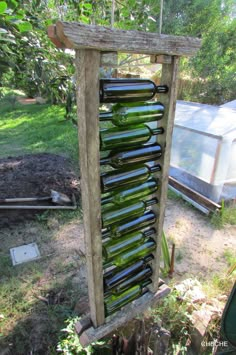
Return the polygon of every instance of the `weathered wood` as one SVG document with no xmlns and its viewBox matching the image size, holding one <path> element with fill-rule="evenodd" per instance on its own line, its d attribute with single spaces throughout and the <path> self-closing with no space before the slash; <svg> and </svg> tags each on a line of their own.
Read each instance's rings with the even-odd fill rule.
<svg viewBox="0 0 236 355">
<path fill-rule="evenodd" d="M 189 187 L 181 183 L 175 179 L 173 177 L 169 176 L 169 182 L 170 186 L 174 187 L 174 188 L 182 193 L 191 199 L 209 210 L 209 211 L 214 212 L 221 209 L 221 206 L 213 201 L 204 196 L 197 192 L 193 190 Z"/>
<path fill-rule="evenodd" d="M 81 49 L 81 48 L 94 49 L 102 51 L 114 51 L 130 53 L 159 54 L 193 56 L 201 46 L 201 40 L 197 38 L 178 36 L 166 35 L 154 33 L 135 31 L 128 31 L 92 25 L 86 25 L 81 23 L 71 22 L 59 22 L 56 23 L 56 35 L 61 42 L 68 48 Z"/>
<path fill-rule="evenodd" d="M 167 55 L 151 55 L 150 58 L 150 63 L 155 64 L 155 63 L 160 64 L 171 64 L 172 60 L 172 57 Z"/>
<path fill-rule="evenodd" d="M 162 69 L 162 73 L 161 84 L 165 84 L 169 87 L 169 91 L 167 94 L 163 94 L 159 96 L 159 100 L 164 104 L 165 108 L 165 113 L 160 125 L 164 128 L 164 134 L 158 135 L 157 138 L 157 142 L 162 146 L 163 152 L 160 162 L 162 169 L 160 176 L 160 187 L 157 193 L 157 197 L 159 201 L 158 208 L 153 206 L 153 210 L 157 213 L 158 217 L 155 227 L 157 231 L 157 245 L 156 250 L 153 254 L 155 258 L 153 264 L 153 282 L 151 286 L 151 290 L 154 291 L 158 289 L 159 272 L 161 248 L 161 242 L 163 227 L 165 209 L 167 196 L 168 180 L 170 159 L 172 135 L 174 123 L 175 108 L 176 104 L 177 90 L 177 78 L 178 64 L 179 58 L 174 56 L 173 55 L 171 64 L 163 64 Z"/>
<path fill-rule="evenodd" d="M 48 36 L 50 39 L 54 44 L 57 48 L 64 48 L 64 44 L 59 40 L 56 34 L 56 27 L 55 25 L 51 25 L 49 26 L 48 27 L 47 32 Z"/>
<path fill-rule="evenodd" d="M 170 288 L 165 284 L 163 284 L 156 293 L 149 292 L 145 294 L 141 297 L 124 307 L 124 309 L 116 313 L 113 317 L 107 318 L 107 322 L 103 325 L 97 328 L 96 329 L 92 327 L 84 331 L 80 337 L 80 342 L 82 346 L 86 346 L 92 342 L 102 338 L 110 333 L 115 329 L 125 324 L 136 316 L 143 313 L 147 308 L 153 306 L 162 298 L 166 296 L 170 293 Z"/>
<path fill-rule="evenodd" d="M 99 76 L 100 52 L 93 50 L 81 50 L 76 52 L 77 84 L 77 106 L 79 122 L 79 147 L 81 182 L 83 216 L 85 235 L 86 255 L 88 274 L 88 282 L 91 319 L 95 327 L 103 324 L 104 320 L 103 285 L 102 254 L 101 232 L 100 179 L 99 133 Z"/>
<path fill-rule="evenodd" d="M 91 327 L 92 327 L 92 324 L 90 316 L 89 317 L 83 318 L 78 321 L 75 325 L 75 330 L 78 336 L 79 336 L 86 330 Z"/>
</svg>

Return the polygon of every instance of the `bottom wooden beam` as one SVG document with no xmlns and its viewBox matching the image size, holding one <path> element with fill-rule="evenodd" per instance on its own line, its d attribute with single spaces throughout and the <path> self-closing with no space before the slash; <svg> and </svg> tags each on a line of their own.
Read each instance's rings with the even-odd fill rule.
<svg viewBox="0 0 236 355">
<path fill-rule="evenodd" d="M 138 315 L 143 313 L 147 308 L 153 306 L 162 298 L 168 295 L 171 289 L 165 284 L 162 284 L 156 293 L 149 292 L 145 294 L 141 297 L 124 307 L 121 311 L 117 312 L 114 316 L 111 316 L 106 319 L 106 323 L 96 328 L 92 327 L 86 329 L 90 322 L 90 318 L 85 318 L 78 322 L 75 327 L 76 331 L 80 334 L 80 342 L 83 347 L 87 346 L 91 343 L 100 339 L 112 332 L 115 329 L 123 325 Z M 81 335 L 81 329 L 85 330 Z M 87 325 L 84 327 L 85 323 Z"/>
</svg>

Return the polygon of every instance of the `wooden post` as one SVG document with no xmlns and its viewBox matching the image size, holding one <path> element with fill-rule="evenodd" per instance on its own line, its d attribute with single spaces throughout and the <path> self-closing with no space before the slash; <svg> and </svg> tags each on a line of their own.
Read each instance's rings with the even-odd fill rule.
<svg viewBox="0 0 236 355">
<path fill-rule="evenodd" d="M 152 288 L 154 291 L 158 289 L 161 246 L 161 242 L 163 227 L 164 217 L 167 195 L 168 182 L 169 168 L 171 148 L 172 136 L 174 122 L 175 110 L 177 94 L 177 80 L 178 64 L 179 58 L 175 56 L 172 56 L 171 64 L 163 64 L 162 69 L 162 73 L 161 84 L 169 86 L 169 93 L 160 95 L 160 101 L 164 104 L 165 108 L 165 112 L 162 125 L 165 131 L 163 135 L 158 135 L 157 138 L 158 143 L 162 146 L 163 154 L 160 160 L 160 163 L 162 167 L 160 182 L 160 188 L 158 192 L 159 207 L 156 208 L 156 213 L 158 214 L 158 218 L 156 223 L 157 237 L 157 245 L 155 255 L 155 266 L 154 270 Z"/>
<path fill-rule="evenodd" d="M 77 106 L 79 122 L 79 148 L 82 198 L 83 217 L 85 234 L 86 256 L 87 261 L 90 313 L 94 328 L 104 323 L 103 277 L 102 262 L 101 225 L 100 186 L 100 167 L 99 144 L 99 78 L 100 52 L 95 50 L 86 50 L 82 49 L 76 52 L 77 84 Z"/>
</svg>

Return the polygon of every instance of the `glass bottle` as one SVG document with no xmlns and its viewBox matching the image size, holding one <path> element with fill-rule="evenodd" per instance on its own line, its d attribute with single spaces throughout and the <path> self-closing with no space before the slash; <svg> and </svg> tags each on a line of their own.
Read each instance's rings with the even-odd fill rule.
<svg viewBox="0 0 236 355">
<path fill-rule="evenodd" d="M 100 79 L 100 102 L 104 103 L 125 102 L 129 102 L 146 101 L 152 99 L 156 93 L 167 93 L 169 88 L 165 85 L 156 86 L 156 84 L 150 80 L 146 79 L 115 79 Z"/>
<path fill-rule="evenodd" d="M 134 300 L 145 293 L 148 292 L 147 286 L 152 282 L 151 279 L 149 279 L 144 281 L 139 284 L 134 286 L 118 295 L 108 295 L 110 296 L 104 298 L 105 311 L 105 315 L 107 316 L 115 312 L 128 303 Z"/>
<path fill-rule="evenodd" d="M 100 121 L 110 121 L 116 126 L 122 127 L 123 126 L 131 125 L 150 122 L 157 121 L 163 118 L 164 112 L 164 106 L 159 102 L 152 101 L 148 102 L 128 103 L 125 104 L 119 103 L 113 105 L 110 112 L 100 112 L 99 117 Z"/>
<path fill-rule="evenodd" d="M 161 166 L 158 164 L 154 166 L 150 167 L 149 166 L 144 164 L 145 165 L 138 166 L 131 168 L 123 169 L 118 172 L 117 171 L 113 171 L 102 174 L 101 179 L 101 188 L 103 192 L 105 192 L 116 189 L 116 188 L 120 188 L 120 186 L 138 183 L 141 183 L 147 180 L 151 175 L 153 173 L 161 170 Z"/>
<path fill-rule="evenodd" d="M 145 201 L 141 201 L 125 206 L 122 208 L 116 209 L 112 208 L 108 210 L 105 210 L 102 214 L 102 224 L 103 228 L 107 228 L 109 226 L 118 222 L 119 222 L 124 219 L 125 220 L 131 218 L 135 216 L 141 216 L 149 206 L 156 204 L 158 202 L 156 198 L 155 198 Z"/>
<path fill-rule="evenodd" d="M 124 167 L 129 164 L 132 164 L 145 162 L 153 160 L 160 158 L 162 154 L 162 150 L 160 145 L 156 144 L 154 144 L 137 149 L 118 152 L 117 153 L 112 151 L 106 158 L 100 159 L 100 164 L 103 165 L 109 164 L 111 166 L 115 168 L 120 168 Z"/>
<path fill-rule="evenodd" d="M 139 229 L 142 229 L 150 226 L 156 222 L 156 216 L 154 212 L 151 211 L 146 213 L 139 217 L 128 219 L 130 220 L 122 222 L 118 225 L 112 225 L 110 226 L 108 231 L 104 232 L 103 233 L 102 237 L 105 238 L 105 237 L 116 238 L 120 237 L 122 235 L 127 234 L 132 231 Z"/>
<path fill-rule="evenodd" d="M 138 231 L 128 234 L 125 235 L 117 239 L 111 239 L 103 244 L 103 257 L 107 260 L 113 260 L 111 259 L 128 249 L 140 244 L 149 236 L 153 235 L 157 232 L 154 228 L 144 231 Z"/>
<path fill-rule="evenodd" d="M 135 260 L 141 259 L 142 258 L 148 255 L 153 251 L 155 250 L 156 246 L 156 242 L 151 238 L 150 238 L 142 244 L 129 249 L 113 258 L 112 263 L 114 265 L 117 267 L 122 267 L 126 265 L 128 265 Z"/>
<path fill-rule="evenodd" d="M 134 126 L 130 126 L 127 128 L 119 128 L 115 127 L 108 129 L 104 129 L 100 131 L 100 150 L 108 150 L 125 147 L 129 147 L 138 146 L 147 143 L 150 138 L 154 135 L 162 134 L 164 131 L 162 127 L 158 128 L 153 128 L 153 129 L 146 125 L 141 124 Z"/>
<path fill-rule="evenodd" d="M 154 258 L 152 254 L 150 254 L 142 259 L 133 263 L 133 264 L 127 267 L 121 269 L 119 268 L 115 268 L 109 271 L 104 274 L 104 291 L 108 291 L 118 285 L 122 282 L 134 275 L 138 273 L 142 270 L 147 267 L 148 262 L 152 261 Z"/>
<path fill-rule="evenodd" d="M 113 294 L 119 294 L 123 292 L 131 287 L 136 284 L 144 280 L 149 278 L 152 274 L 152 270 L 150 266 L 147 266 L 147 267 L 135 274 L 129 278 L 125 280 L 118 285 L 111 289 L 110 292 Z"/>
<path fill-rule="evenodd" d="M 106 204 L 111 204 L 117 206 L 121 205 L 122 204 L 128 203 L 133 200 L 139 199 L 152 194 L 158 189 L 158 180 L 154 178 L 150 178 L 150 179 L 143 183 L 144 184 L 134 185 L 129 188 L 125 189 L 116 189 L 116 190 L 109 193 L 104 197 L 102 197 L 101 202 L 101 206 L 105 205 L 106 208 Z"/>
</svg>

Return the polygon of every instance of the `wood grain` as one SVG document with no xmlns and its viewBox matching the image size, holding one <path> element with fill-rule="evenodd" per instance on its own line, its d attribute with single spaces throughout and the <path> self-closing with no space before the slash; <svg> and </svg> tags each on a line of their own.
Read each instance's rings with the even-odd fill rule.
<svg viewBox="0 0 236 355">
<path fill-rule="evenodd" d="M 75 22 L 62 22 L 60 21 L 56 23 L 56 35 L 63 44 L 68 48 L 81 49 L 83 48 L 100 50 L 101 51 L 110 51 L 132 53 L 154 54 L 179 55 L 191 56 L 195 54 L 200 47 L 201 43 L 201 39 L 190 37 L 176 36 L 137 31 L 128 31 L 105 27 L 92 25 L 87 25 Z"/>
<path fill-rule="evenodd" d="M 174 56 L 173 55 L 171 64 L 162 64 L 162 73 L 161 84 L 166 84 L 169 88 L 169 92 L 166 94 L 159 95 L 160 102 L 164 103 L 165 109 L 165 113 L 160 125 L 164 128 L 164 134 L 157 136 L 157 141 L 162 147 L 163 153 L 160 162 L 162 168 L 161 173 L 157 175 L 160 179 L 160 187 L 157 192 L 157 196 L 159 203 L 157 207 L 153 207 L 154 212 L 158 215 L 158 218 L 155 227 L 157 231 L 157 245 L 155 253 L 153 253 L 154 257 L 154 262 L 152 262 L 153 272 L 153 276 L 152 278 L 153 282 L 150 288 L 153 292 L 158 289 L 159 272 L 160 265 L 161 243 L 166 203 L 167 195 L 168 181 L 170 161 L 171 147 L 176 103 L 178 82 L 177 79 L 178 66 L 179 58 Z"/>
<path fill-rule="evenodd" d="M 100 52 L 93 50 L 81 50 L 76 52 L 77 84 L 77 107 L 79 123 L 78 125 L 79 131 L 79 149 L 81 180 L 82 203 L 85 234 L 86 255 L 88 274 L 88 282 L 91 319 L 95 327 L 104 323 L 103 283 L 102 256 L 101 230 L 100 181 L 100 167 L 99 144 L 99 76 Z"/>
<path fill-rule="evenodd" d="M 107 320 L 105 324 L 97 328 L 96 329 L 92 327 L 84 331 L 80 337 L 80 342 L 82 346 L 86 346 L 92 342 L 102 338 L 110 333 L 115 329 L 125 324 L 136 316 L 143 313 L 147 308 L 153 306 L 162 298 L 166 296 L 170 293 L 170 288 L 166 284 L 162 284 L 156 293 L 149 292 L 145 294 L 141 297 L 124 307 L 124 309 L 116 313 L 114 316 Z"/>
</svg>

